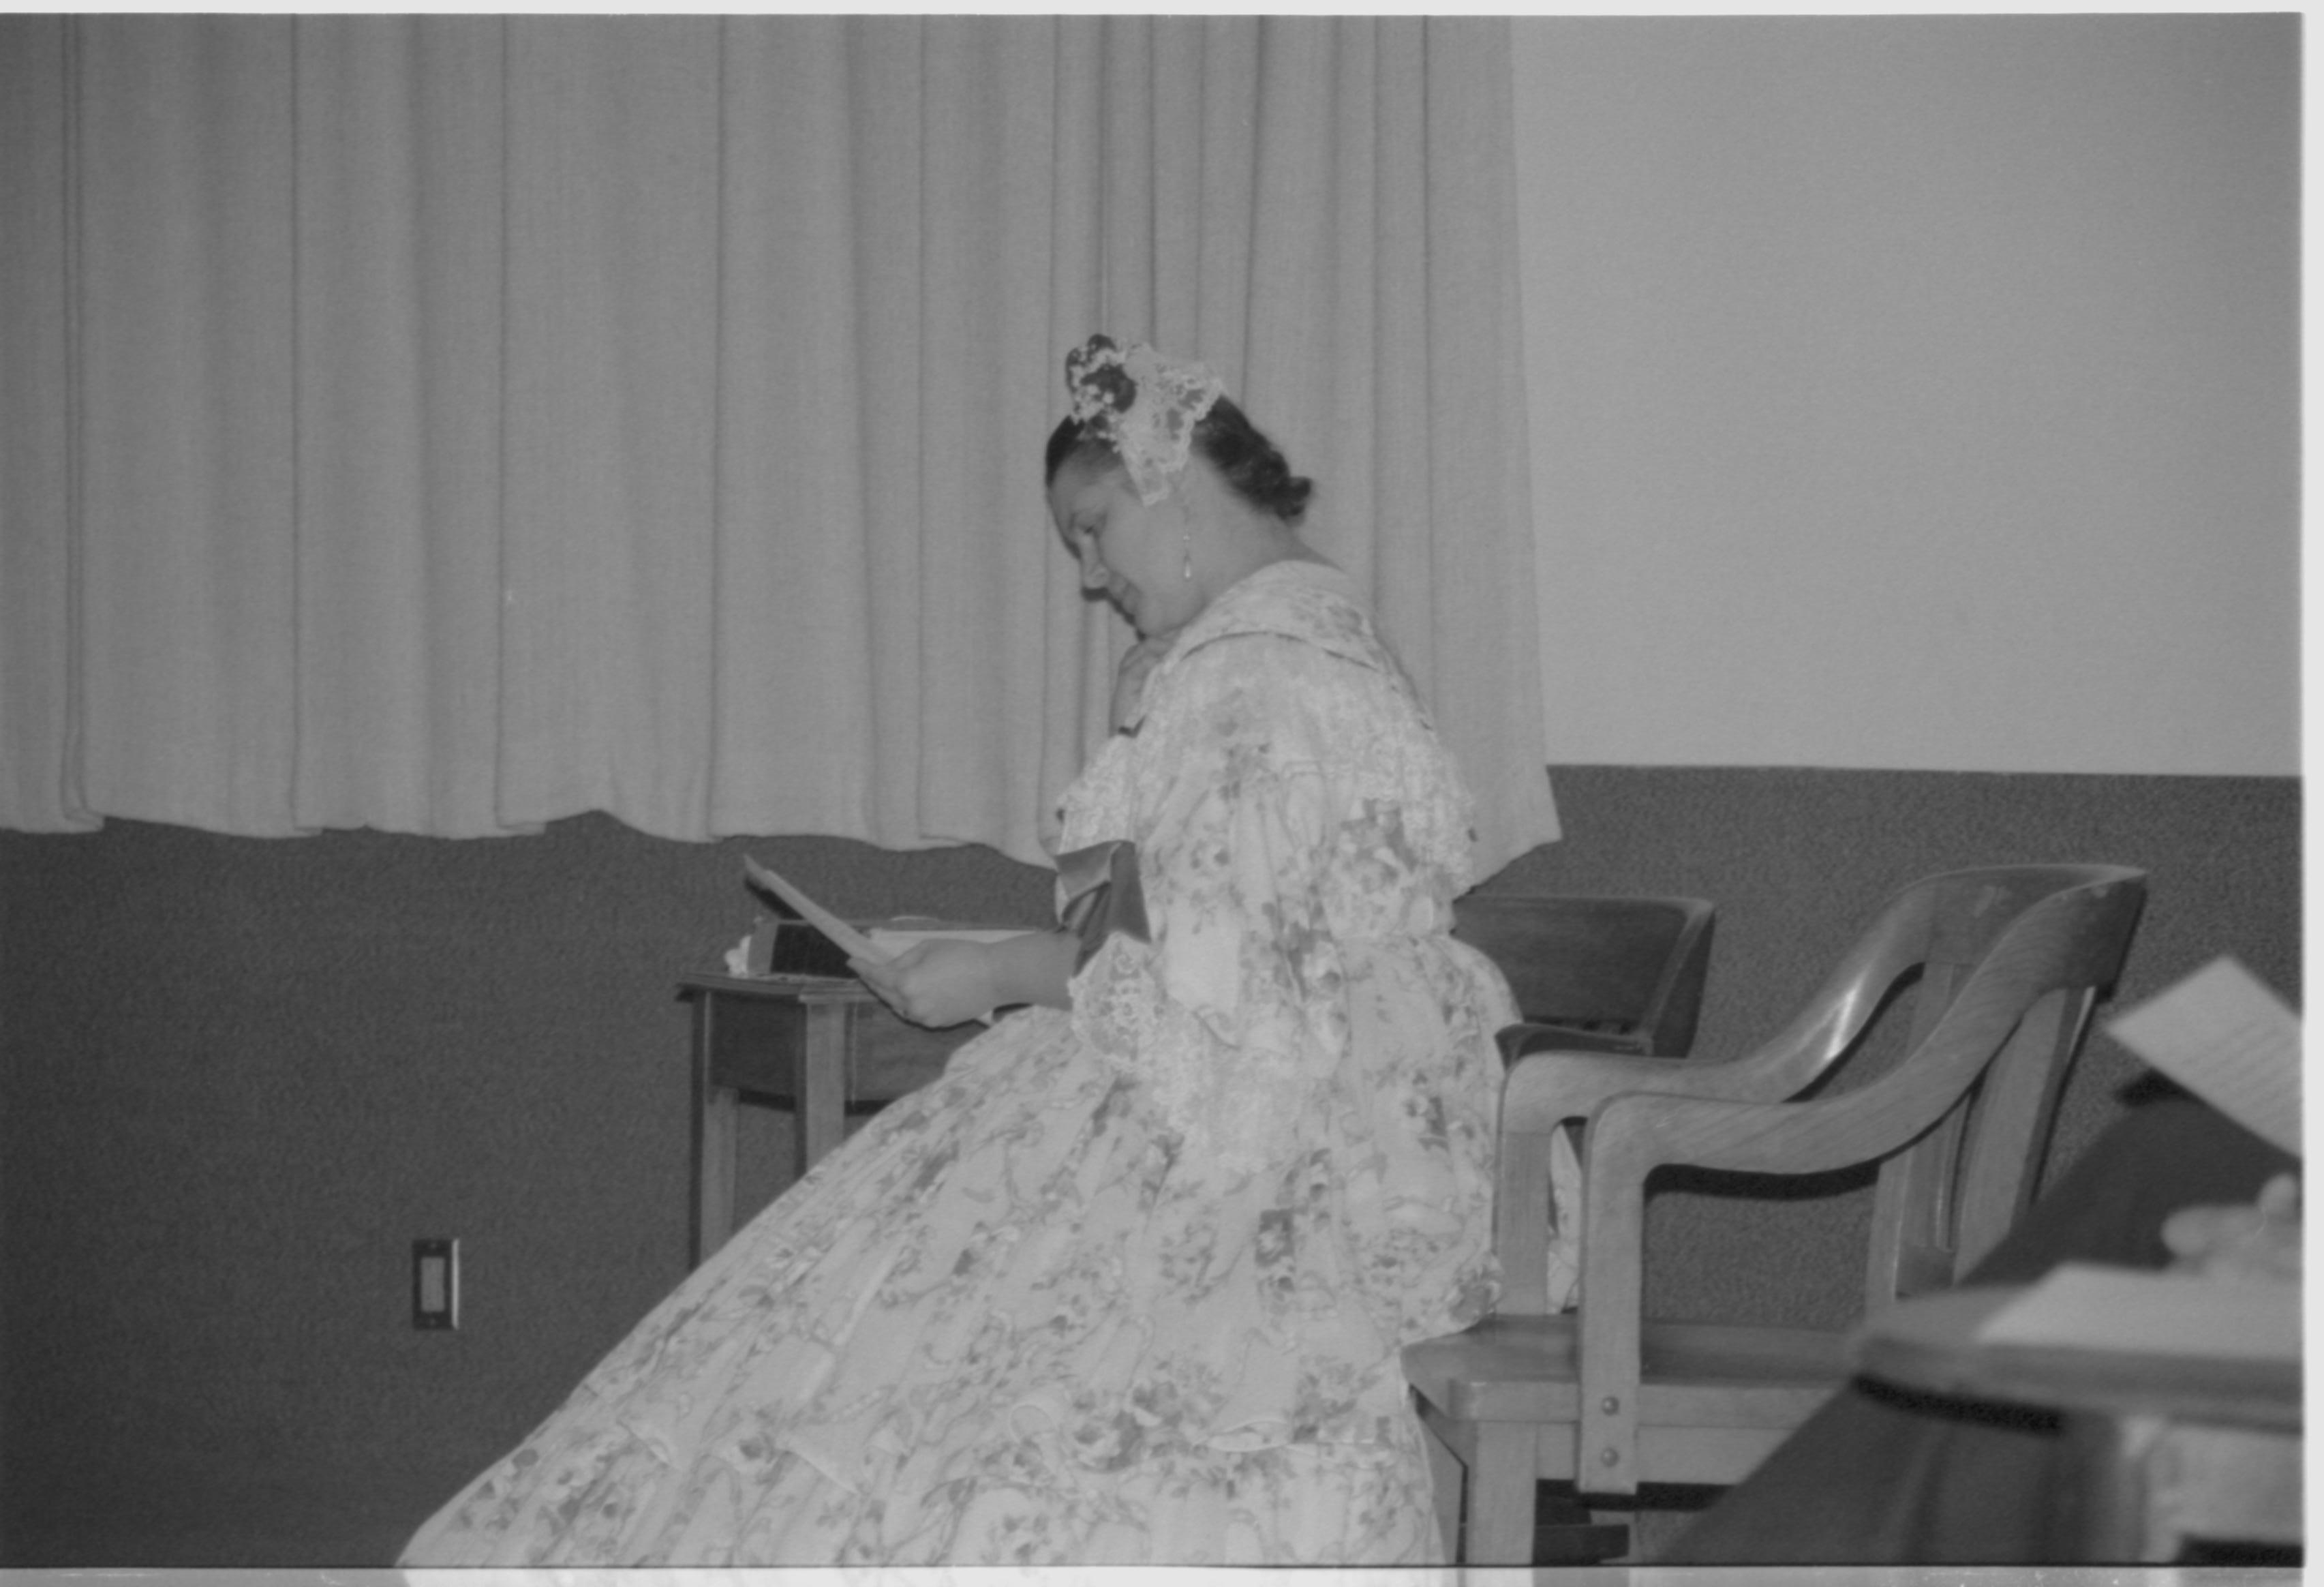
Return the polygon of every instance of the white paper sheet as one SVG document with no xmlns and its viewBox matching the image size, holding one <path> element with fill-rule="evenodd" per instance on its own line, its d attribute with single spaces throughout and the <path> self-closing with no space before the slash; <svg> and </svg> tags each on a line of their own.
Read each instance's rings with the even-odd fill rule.
<svg viewBox="0 0 2324 1587">
<path fill-rule="evenodd" d="M 943 940 L 991 943 L 1026 935 L 1025 928 L 916 927 L 874 927 L 868 929 L 868 937 L 872 945 L 890 956 L 899 955 L 923 941 Z"/>
<path fill-rule="evenodd" d="M 2291 1283 L 2236 1282 L 2176 1273 L 2065 1262 L 1987 1320 L 1978 1333 L 1983 1342 L 2266 1361 L 2296 1361 L 2301 1354 L 2301 1287 Z"/>
<path fill-rule="evenodd" d="M 2238 962 L 2223 956 L 2109 1022 L 2108 1034 L 2150 1064 L 2269 1142 L 2292 1153 L 2301 1151 L 2301 1022 L 2295 1012 Z"/>
</svg>

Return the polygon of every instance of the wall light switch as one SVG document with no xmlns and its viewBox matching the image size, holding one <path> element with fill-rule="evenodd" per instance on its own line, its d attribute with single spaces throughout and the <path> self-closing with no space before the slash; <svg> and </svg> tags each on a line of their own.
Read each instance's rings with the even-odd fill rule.
<svg viewBox="0 0 2324 1587">
<path fill-rule="evenodd" d="M 458 1241 L 444 1239 L 420 1239 L 413 1241 L 412 1324 L 418 1330 L 450 1330 L 458 1326 L 459 1297 Z"/>
</svg>

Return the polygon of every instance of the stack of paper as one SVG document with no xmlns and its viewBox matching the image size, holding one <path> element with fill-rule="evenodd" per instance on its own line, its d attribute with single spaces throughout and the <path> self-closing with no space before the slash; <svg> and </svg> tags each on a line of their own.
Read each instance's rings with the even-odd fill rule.
<svg viewBox="0 0 2324 1587">
<path fill-rule="evenodd" d="M 995 928 L 898 924 L 866 927 L 866 935 L 872 946 L 887 956 L 895 956 L 925 941 L 951 940 L 990 943 L 1024 935 L 1026 928 Z"/>
<path fill-rule="evenodd" d="M 2108 1024 L 2108 1032 L 2144 1060 L 2268 1142 L 2294 1153 L 2301 1151 L 2301 1021 L 2294 1012 L 2236 960 L 2223 956 Z"/>
</svg>

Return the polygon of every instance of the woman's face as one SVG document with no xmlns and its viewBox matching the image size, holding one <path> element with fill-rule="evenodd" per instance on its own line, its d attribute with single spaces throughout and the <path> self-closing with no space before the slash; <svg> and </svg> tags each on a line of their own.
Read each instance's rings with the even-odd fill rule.
<svg viewBox="0 0 2324 1587">
<path fill-rule="evenodd" d="M 1054 521 L 1081 566 L 1084 587 L 1103 591 L 1143 638 L 1175 632 L 1199 613 L 1203 601 L 1195 582 L 1185 576 L 1188 527 L 1183 509 L 1170 496 L 1150 507 L 1139 501 L 1122 469 L 1074 459 L 1058 471 L 1047 495 Z"/>
</svg>

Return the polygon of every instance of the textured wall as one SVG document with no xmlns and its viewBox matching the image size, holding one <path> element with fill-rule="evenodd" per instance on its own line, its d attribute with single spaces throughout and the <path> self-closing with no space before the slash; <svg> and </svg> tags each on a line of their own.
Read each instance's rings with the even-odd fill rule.
<svg viewBox="0 0 2324 1587">
<path fill-rule="evenodd" d="M 752 913 L 736 875 L 746 845 L 846 910 L 1038 922 L 1047 907 L 1045 875 L 979 849 L 900 855 L 824 839 L 679 845 L 587 817 L 530 838 L 462 843 L 348 832 L 272 843 L 122 822 L 87 836 L 0 836 L 0 1564 L 379 1564 L 423 1513 L 524 1431 L 683 1271 L 687 1239 L 687 1020 L 671 977 L 714 963 Z M 1774 1029 L 1886 889 L 1938 868 L 2007 860 L 2106 859 L 2149 866 L 2154 892 L 2126 982 L 2135 996 L 2227 949 L 2296 996 L 2299 789 L 2292 780 L 1575 769 L 1555 775 L 1570 836 L 1492 880 L 1493 888 L 1699 892 L 1722 908 L 1700 1049 L 1725 1050 Z M 1845 1272 L 1818 1244 L 1860 1215 L 1861 1196 L 1840 1194 L 1775 1207 L 1686 1190 L 1656 1202 L 1657 1303 L 1678 1311 L 1741 1306 L 1805 1319 L 1846 1304 Z M 466 1280 L 463 1329 L 425 1335 L 408 1326 L 408 1242 L 420 1234 L 461 1237 Z M 2068 1157 L 2108 1114 L 2130 1062 L 2100 1039 L 2070 1090 L 2061 1149 Z"/>
</svg>

